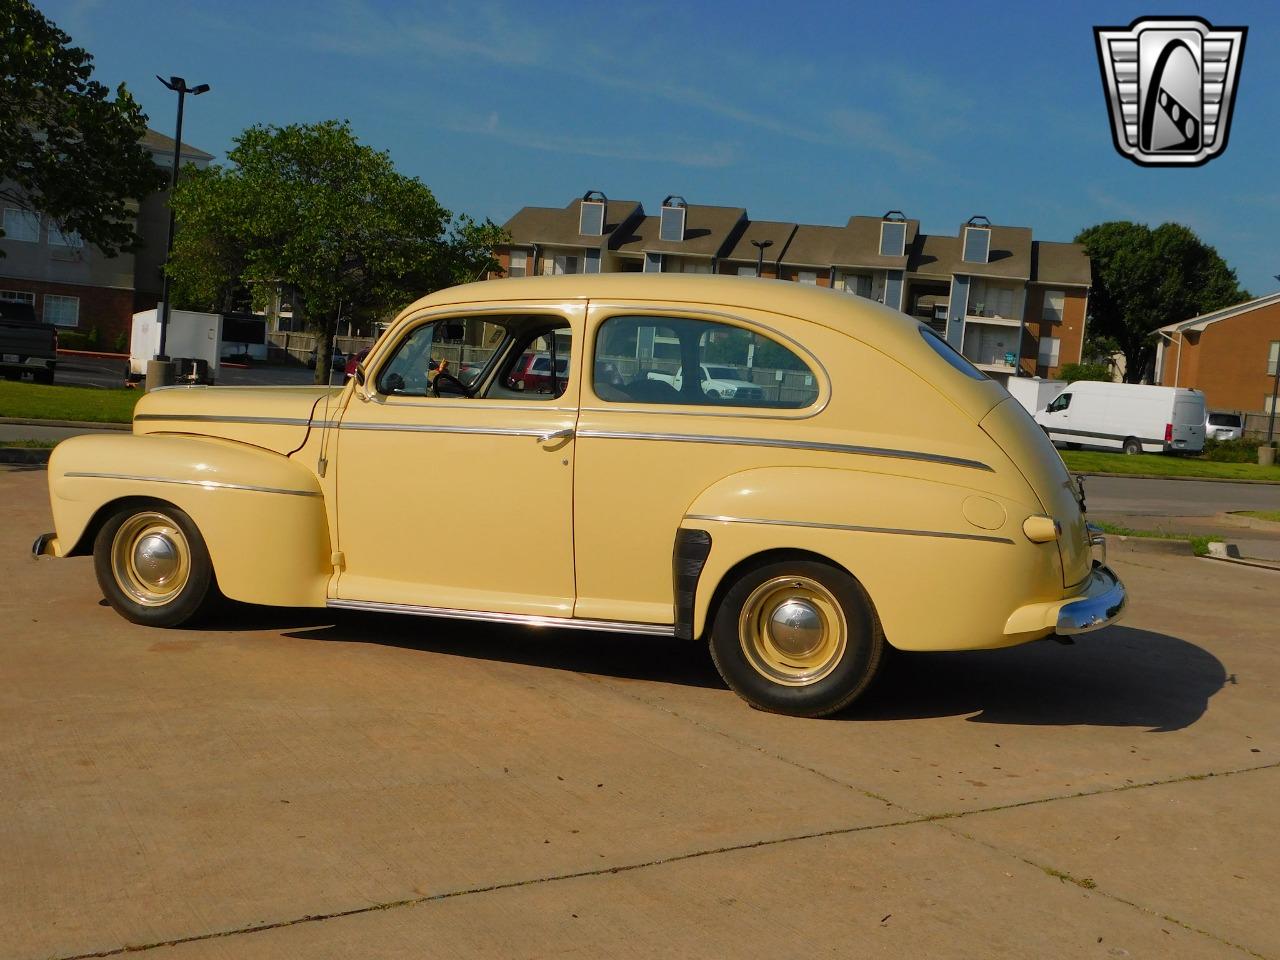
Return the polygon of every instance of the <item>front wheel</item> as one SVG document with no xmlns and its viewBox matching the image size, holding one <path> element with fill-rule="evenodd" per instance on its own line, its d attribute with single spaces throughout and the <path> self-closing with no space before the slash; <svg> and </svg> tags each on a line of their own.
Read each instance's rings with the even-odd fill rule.
<svg viewBox="0 0 1280 960">
<path fill-rule="evenodd" d="M 1135 455 L 1143 452 L 1143 448 L 1141 442 L 1137 439 L 1133 437 L 1129 437 L 1123 442 L 1122 450 L 1125 455 Z"/>
<path fill-rule="evenodd" d="M 170 504 L 155 502 L 125 506 L 110 516 L 97 533 L 94 546 L 94 565 L 98 581 L 106 599 L 117 612 L 134 623 L 158 627 L 176 627 L 188 622 L 207 609 L 219 596 L 209 553 L 198 528 L 185 512 Z"/>
<path fill-rule="evenodd" d="M 871 683 L 883 658 L 886 642 L 872 603 L 860 584 L 844 570 L 816 561 L 790 560 L 761 565 L 742 576 L 726 593 L 716 617 L 710 640 L 712 657 L 725 683 L 757 709 L 805 717 L 819 717 L 834 713 L 852 703 Z"/>
</svg>

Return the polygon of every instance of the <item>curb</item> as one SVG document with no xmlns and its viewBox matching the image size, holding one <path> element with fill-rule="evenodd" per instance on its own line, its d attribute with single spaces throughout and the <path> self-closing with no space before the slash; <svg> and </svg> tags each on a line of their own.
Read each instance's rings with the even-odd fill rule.
<svg viewBox="0 0 1280 960">
<path fill-rule="evenodd" d="M 128 361 L 129 354 L 68 349 L 59 348 L 56 352 L 60 355 L 77 356 L 105 359 L 115 359 Z"/>
<path fill-rule="evenodd" d="M 0 464 L 29 465 L 47 465 L 52 450 L 47 448 L 34 448 L 4 447 L 0 446 Z"/>
<path fill-rule="evenodd" d="M 1129 536 L 1125 535 L 1107 534 L 1108 546 L 1114 543 L 1118 547 L 1122 546 L 1128 551 L 1141 553 L 1169 555 L 1195 556 L 1190 540 L 1165 538 Z"/>
<path fill-rule="evenodd" d="M 1234 478 L 1225 478 L 1182 476 L 1174 476 L 1154 474 L 1141 474 L 1094 472 L 1079 470 L 1074 470 L 1068 467 L 1068 472 L 1074 475 L 1093 477 L 1128 479 L 1163 480 L 1214 483 L 1225 483 L 1267 485 L 1280 485 L 1280 479 L 1274 480 Z"/>
<path fill-rule="evenodd" d="M 132 423 L 78 421 L 39 419 L 7 417 L 0 417 L 0 424 L 87 429 L 102 429 L 128 431 L 132 430 Z"/>
</svg>

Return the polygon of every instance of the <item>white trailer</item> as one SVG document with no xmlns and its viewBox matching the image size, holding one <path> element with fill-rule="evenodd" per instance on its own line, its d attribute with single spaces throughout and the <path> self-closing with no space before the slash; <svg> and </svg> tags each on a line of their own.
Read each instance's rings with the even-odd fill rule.
<svg viewBox="0 0 1280 960">
<path fill-rule="evenodd" d="M 1123 451 L 1126 455 L 1147 452 L 1175 452 L 1198 453 L 1203 449 L 1206 429 L 1205 396 L 1198 390 L 1149 385 L 1078 381 L 1069 384 L 1045 409 L 1036 413 L 1035 419 L 1053 440 L 1071 446 L 1086 446 Z"/>
<path fill-rule="evenodd" d="M 173 310 L 169 318 L 165 348 L 166 354 L 173 360 L 202 360 L 207 365 L 209 382 L 216 381 L 219 370 L 223 319 L 220 314 Z M 147 362 L 158 355 L 160 344 L 159 309 L 152 309 L 133 314 L 128 379 L 137 380 L 145 378 Z"/>
<path fill-rule="evenodd" d="M 1005 385 L 1010 394 L 1033 415 L 1041 411 L 1060 393 L 1068 386 L 1068 380 L 1052 380 L 1039 378 L 1009 377 Z"/>
</svg>

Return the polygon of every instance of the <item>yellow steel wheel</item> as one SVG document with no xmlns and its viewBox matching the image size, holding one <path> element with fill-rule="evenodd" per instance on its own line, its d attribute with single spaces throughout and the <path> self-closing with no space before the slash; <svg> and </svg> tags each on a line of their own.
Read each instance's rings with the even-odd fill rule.
<svg viewBox="0 0 1280 960">
<path fill-rule="evenodd" d="M 750 666 L 767 680 L 783 685 L 797 687 L 814 684 L 831 674 L 840 663 L 848 644 L 849 628 L 839 601 L 824 584 L 809 576 L 775 576 L 757 586 L 743 602 L 738 622 L 738 632 L 742 650 Z"/>
<path fill-rule="evenodd" d="M 144 607 L 162 607 L 180 595 L 191 575 L 192 553 L 186 536 L 173 520 L 161 513 L 147 511 L 134 514 L 120 524 L 113 537 L 110 549 L 111 572 L 117 586 L 130 600 Z"/>
</svg>

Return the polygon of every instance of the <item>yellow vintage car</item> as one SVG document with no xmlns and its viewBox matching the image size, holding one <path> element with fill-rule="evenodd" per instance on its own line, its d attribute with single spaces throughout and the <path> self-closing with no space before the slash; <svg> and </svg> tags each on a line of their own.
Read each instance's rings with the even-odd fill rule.
<svg viewBox="0 0 1280 960">
<path fill-rule="evenodd" d="M 1086 526 L 1082 492 L 1031 415 L 923 324 L 864 298 L 785 282 L 727 277 L 611 274 L 509 279 L 460 286 L 425 297 L 401 312 L 344 388 L 169 388 L 151 392 L 137 406 L 132 435 L 76 437 L 56 447 L 48 470 L 56 532 L 37 539 L 36 555 L 93 555 L 101 590 L 124 618 L 154 627 L 187 624 L 220 594 L 248 603 L 321 607 L 704 639 L 727 684 L 755 707 L 804 716 L 829 715 L 853 701 L 870 683 L 888 646 L 913 652 L 991 648 L 1099 629 L 1119 617 L 1126 597 Z"/>
</svg>

